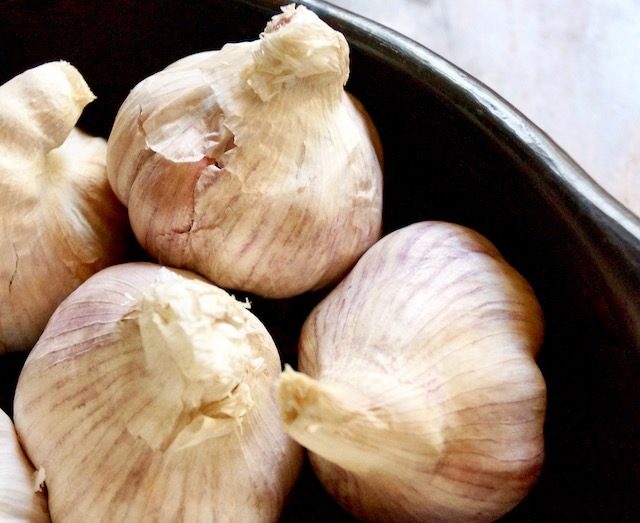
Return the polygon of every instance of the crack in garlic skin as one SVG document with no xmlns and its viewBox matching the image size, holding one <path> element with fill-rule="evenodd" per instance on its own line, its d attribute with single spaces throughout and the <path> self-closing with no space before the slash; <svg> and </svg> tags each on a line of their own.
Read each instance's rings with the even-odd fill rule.
<svg viewBox="0 0 640 523">
<path fill-rule="evenodd" d="M 98 270 L 120 260 L 124 251 L 124 238 L 127 227 L 125 211 L 114 196 L 106 177 L 106 142 L 101 138 L 90 137 L 74 127 L 85 105 L 95 98 L 78 71 L 66 62 L 51 62 L 26 71 L 0 87 L 0 118 L 3 124 L 0 136 L 0 231 L 0 252 L 7 253 L 0 258 L 0 350 L 28 350 L 34 345 L 56 306 L 81 283 Z"/>
<path fill-rule="evenodd" d="M 542 312 L 530 286 L 483 236 L 461 226 L 437 222 L 420 222 L 394 232 L 369 249 L 346 278 L 314 309 L 304 325 L 300 339 L 299 366 L 304 375 L 285 370 L 280 382 L 280 404 L 286 431 L 309 450 L 314 469 L 326 489 L 347 509 L 360 518 L 372 521 L 494 521 L 521 501 L 538 478 L 544 456 L 543 430 L 546 401 L 545 381 L 534 360 L 544 336 Z"/>
<path fill-rule="evenodd" d="M 130 263 L 107 268 L 89 279 L 58 307 L 26 362 L 18 382 L 14 404 L 16 428 L 28 456 L 37 468 L 45 469 L 49 506 L 53 520 L 75 523 L 90 521 L 141 521 L 205 523 L 216 521 L 277 522 L 287 492 L 291 489 L 302 463 L 301 449 L 282 431 L 273 387 L 281 368 L 277 349 L 265 328 L 242 304 L 193 273 L 142 263 Z M 219 351 L 203 338 L 211 336 L 211 341 L 226 337 L 230 328 L 232 340 Z M 185 342 L 186 335 L 195 339 L 195 347 Z M 190 318 L 194 321 L 191 327 L 184 324 Z"/>
<path fill-rule="evenodd" d="M 200 53 L 179 60 L 136 86 L 121 106 L 109 140 L 108 176 L 116 194 L 128 207 L 133 231 L 144 248 L 163 263 L 195 270 L 225 288 L 240 289 L 268 297 L 287 297 L 324 286 L 340 278 L 380 235 L 382 200 L 381 148 L 377 134 L 362 106 L 342 89 L 348 75 L 348 48 L 344 37 L 319 20 L 316 15 L 302 6 L 285 8 L 257 41 L 225 45 L 221 50 Z"/>
<path fill-rule="evenodd" d="M 181 449 L 198 444 L 208 438 L 222 436 L 234 430 L 240 430 L 243 419 L 254 404 L 251 383 L 264 368 L 264 359 L 254 354 L 250 338 L 257 335 L 254 325 L 248 322 L 244 305 L 235 300 L 222 290 L 195 280 L 172 279 L 149 286 L 143 291 L 138 310 L 128 315 L 137 322 L 145 358 L 148 380 L 145 386 L 156 389 L 157 402 L 173 408 L 157 412 L 161 415 L 153 423 L 146 419 L 132 420 L 128 427 L 132 434 L 143 438 L 155 449 Z"/>
</svg>

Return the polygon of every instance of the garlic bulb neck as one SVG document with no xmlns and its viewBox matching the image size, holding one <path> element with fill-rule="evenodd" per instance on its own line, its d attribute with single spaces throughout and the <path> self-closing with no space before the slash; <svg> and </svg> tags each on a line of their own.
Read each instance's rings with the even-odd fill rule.
<svg viewBox="0 0 640 523">
<path fill-rule="evenodd" d="M 11 141 L 6 138 L 0 141 L 0 171 L 4 177 L 28 169 L 30 175 L 42 173 L 46 164 L 46 154 L 62 145 L 75 125 L 85 106 L 96 98 L 79 72 L 67 62 L 51 62 L 29 70 L 0 86 L 0 98 L 12 101 L 0 105 L 0 120 L 6 128 L 11 130 Z M 33 173 L 34 166 L 38 166 L 38 171 Z"/>
<path fill-rule="evenodd" d="M 417 453 L 423 458 L 419 466 L 424 471 L 430 461 L 434 468 L 444 445 L 438 422 L 443 419 L 436 407 L 430 407 L 416 396 L 415 391 L 404 389 L 409 386 L 396 384 L 390 389 L 381 386 L 381 392 L 389 397 L 389 404 L 402 403 L 402 408 L 383 409 L 370 396 L 351 386 L 317 380 L 287 367 L 280 378 L 280 402 L 283 421 L 289 434 L 311 452 L 348 471 L 360 474 L 375 474 L 387 477 L 415 467 Z M 433 420 L 421 439 L 415 437 L 417 421 Z M 396 446 L 390 446 L 389 441 L 397 442 Z"/>
<path fill-rule="evenodd" d="M 161 280 L 144 289 L 134 316 L 138 325 L 148 376 L 148 385 L 155 388 L 161 397 L 172 395 L 171 404 L 178 398 L 182 412 L 175 416 L 173 428 L 158 431 L 157 423 L 164 423 L 160 416 L 152 423 L 145 422 L 132 428 L 133 432 L 144 439 L 154 448 L 178 450 L 197 444 L 206 439 L 223 436 L 240 427 L 245 416 L 253 405 L 252 381 L 264 368 L 264 359 L 253 354 L 250 339 L 252 332 L 245 313 L 245 306 L 221 290 L 197 280 L 177 280 L 167 271 L 168 281 Z"/>
<path fill-rule="evenodd" d="M 319 22 L 317 15 L 302 6 L 290 5 L 283 7 L 283 13 L 274 17 L 269 23 L 262 34 L 257 48 L 253 54 L 253 62 L 245 73 L 247 82 L 263 101 L 267 101 L 298 80 L 304 80 L 304 86 L 321 86 L 325 88 L 335 87 L 336 94 L 340 93 L 349 76 L 349 48 L 343 35 L 324 24 Z"/>
</svg>

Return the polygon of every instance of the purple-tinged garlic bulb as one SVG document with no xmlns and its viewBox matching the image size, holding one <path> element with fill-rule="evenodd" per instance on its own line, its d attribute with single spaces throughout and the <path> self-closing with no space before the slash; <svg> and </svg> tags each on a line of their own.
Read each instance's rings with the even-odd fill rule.
<svg viewBox="0 0 640 523">
<path fill-rule="evenodd" d="M 41 475 L 36 472 L 31 464 L 24 455 L 16 434 L 13 423 L 9 417 L 4 411 L 0 410 L 0 521 L 18 523 L 46 523 L 50 521 L 47 508 L 46 499 L 39 485 Z"/>
<path fill-rule="evenodd" d="M 16 428 L 28 457 L 37 468 L 45 469 L 50 513 L 54 521 L 74 522 L 101 521 L 209 522 L 214 521 L 277 522 L 286 495 L 298 475 L 303 452 L 284 432 L 279 417 L 275 384 L 282 368 L 277 350 L 265 327 L 247 309 L 247 305 L 194 274 L 145 263 L 130 263 L 105 269 L 88 280 L 59 306 L 28 358 L 19 379 L 14 402 Z"/>
<path fill-rule="evenodd" d="M 361 106 L 343 90 L 349 74 L 349 49 L 345 38 L 304 7 L 289 5 L 269 23 L 258 41 L 224 45 L 223 49 L 189 56 L 137 84 L 120 108 L 108 141 L 108 175 L 115 192 L 128 208 L 131 225 L 141 245 L 161 263 L 194 270 L 222 287 L 252 292 L 267 297 L 288 297 L 327 285 L 342 276 L 380 235 L 382 199 L 382 177 L 377 134 Z"/>
<path fill-rule="evenodd" d="M 101 138 L 91 137 L 74 127 L 85 106 L 95 98 L 80 73 L 67 62 L 51 62 L 31 69 L 15 77 L 0 87 L 0 352 L 31 349 L 42 332 L 49 318 L 59 303 L 92 274 L 107 266 L 122 261 L 128 228 L 126 212 L 111 190 L 106 175 L 106 141 Z"/>
<path fill-rule="evenodd" d="M 544 456 L 543 428 L 546 400 L 545 382 L 534 360 L 543 339 L 542 312 L 531 288 L 486 239 L 465 227 L 439 222 L 422 222 L 391 233 L 371 248 L 345 279 L 312 312 L 303 327 L 300 343 L 300 373 L 287 368 L 280 379 L 281 412 L 287 432 L 310 451 L 311 462 L 324 487 L 347 509 L 365 521 L 491 522 L 507 512 L 523 499 L 538 477 Z"/>
</svg>

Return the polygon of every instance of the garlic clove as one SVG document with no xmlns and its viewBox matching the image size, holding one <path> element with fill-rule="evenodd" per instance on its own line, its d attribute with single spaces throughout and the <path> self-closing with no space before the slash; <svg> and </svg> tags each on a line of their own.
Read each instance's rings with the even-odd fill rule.
<svg viewBox="0 0 640 523">
<path fill-rule="evenodd" d="M 51 62 L 24 72 L 0 87 L 0 118 L 2 125 L 0 136 L 0 242 L 0 337 L 0 352 L 30 349 L 37 340 L 55 307 L 83 281 L 96 271 L 120 260 L 124 253 L 124 239 L 127 228 L 125 213 L 109 186 L 106 176 L 106 142 L 101 138 L 90 137 L 74 127 L 83 109 L 94 97 L 79 72 L 66 62 Z"/>
<path fill-rule="evenodd" d="M 128 206 L 132 228 L 143 248 L 163 263 L 195 270 L 222 287 L 245 290 L 267 297 L 288 297 L 329 284 L 344 274 L 381 233 L 382 181 L 379 139 L 363 107 L 343 90 L 349 73 L 348 46 L 344 37 L 303 6 L 289 6 L 269 23 L 258 41 L 225 45 L 221 50 L 201 53 L 182 59 L 137 85 L 121 106 L 108 141 L 108 174 L 112 187 L 122 202 Z"/>
<path fill-rule="evenodd" d="M 14 406 L 16 427 L 31 462 L 46 470 L 51 518 L 67 522 L 104 521 L 239 521 L 248 522 L 277 521 L 285 496 L 296 479 L 302 458 L 301 448 L 285 434 L 280 423 L 274 385 L 281 368 L 277 350 L 265 327 L 247 310 L 247 306 L 196 275 L 147 263 L 132 263 L 110 267 L 93 276 L 60 305 L 27 360 L 18 382 Z"/>
<path fill-rule="evenodd" d="M 422 222 L 397 231 L 380 240 L 360 260 L 352 271 L 312 312 L 303 327 L 300 342 L 299 367 L 305 374 L 288 369 L 281 376 L 279 394 L 282 418 L 288 433 L 309 450 L 314 469 L 325 488 L 348 510 L 366 521 L 493 521 L 519 503 L 537 479 L 544 457 L 543 425 L 546 401 L 545 382 L 534 360 L 541 344 L 543 333 L 542 312 L 531 288 L 486 239 L 464 227 L 438 222 Z"/>
<path fill-rule="evenodd" d="M 41 490 L 42 470 L 37 473 L 24 455 L 17 438 L 12 421 L 4 411 L 0 410 L 0 521 L 9 522 L 42 523 L 50 521 L 45 497 Z"/>
</svg>

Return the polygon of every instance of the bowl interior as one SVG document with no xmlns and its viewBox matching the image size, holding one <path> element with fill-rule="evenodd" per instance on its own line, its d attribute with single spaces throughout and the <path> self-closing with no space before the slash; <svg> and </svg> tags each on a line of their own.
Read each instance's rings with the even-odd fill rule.
<svg viewBox="0 0 640 523">
<path fill-rule="evenodd" d="M 545 312 L 547 334 L 539 361 L 548 385 L 548 410 L 546 426 L 546 463 L 538 485 L 504 521 L 578 520 L 630 520 L 640 508 L 640 309 L 640 240 L 606 215 L 580 191 L 581 173 L 555 146 L 492 93 L 440 59 L 387 31 L 320 2 L 306 2 L 346 35 L 351 45 L 352 73 L 347 88 L 362 101 L 379 129 L 385 153 L 385 195 L 384 226 L 386 232 L 419 220 L 444 220 L 464 224 L 486 235 L 535 288 Z M 227 42 L 255 39 L 281 1 L 212 1 L 140 3 L 117 0 L 96 3 L 69 0 L 57 2 L 0 3 L 1 82 L 44 61 L 64 59 L 78 67 L 99 99 L 88 107 L 79 125 L 89 132 L 107 137 L 118 107 L 134 84 L 175 60 L 193 52 L 218 48 Z M 295 333 L 319 294 L 276 303 L 258 300 L 254 311 L 264 319 L 289 361 L 295 361 Z M 308 469 L 283 516 L 285 521 L 352 521 L 324 493 Z M 24 355 L 3 356 L 0 368 L 0 407 L 10 411 L 11 396 Z M 523 140 L 519 125 L 537 137 L 538 148 Z M 575 185 L 567 184 L 567 172 L 577 180 Z"/>
</svg>

